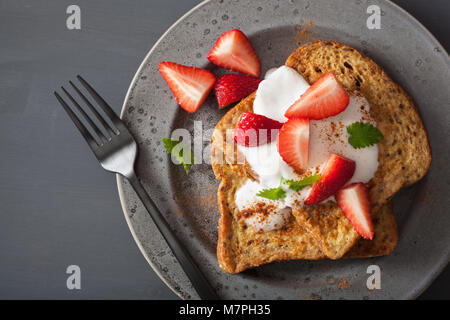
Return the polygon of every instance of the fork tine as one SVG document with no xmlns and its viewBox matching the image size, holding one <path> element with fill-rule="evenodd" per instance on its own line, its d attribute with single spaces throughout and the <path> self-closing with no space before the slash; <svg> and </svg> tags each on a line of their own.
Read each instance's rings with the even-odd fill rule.
<svg viewBox="0 0 450 320">
<path fill-rule="evenodd" d="M 69 106 L 59 94 L 55 91 L 54 94 L 61 105 L 67 113 L 74 123 L 87 142 L 91 149 L 96 149 L 98 145 L 97 143 L 90 133 L 86 128 L 81 122 L 77 116 L 71 109 Z"/>
<path fill-rule="evenodd" d="M 63 87 L 61 87 L 61 88 L 68 97 L 70 99 L 77 109 L 82 115 L 94 130 L 97 135 L 101 140 L 102 142 L 106 142 L 108 140 L 105 136 L 91 119 L 89 116 L 67 90 Z"/>
<path fill-rule="evenodd" d="M 91 87 L 87 81 L 83 79 L 80 75 L 76 75 L 78 79 L 81 83 L 87 90 L 100 106 L 110 119 L 118 128 L 122 126 L 122 122 L 121 121 L 116 114 L 103 98 L 97 93 L 95 89 Z"/>
<path fill-rule="evenodd" d="M 100 114 L 94 106 L 80 90 L 75 85 L 72 81 L 68 81 L 74 89 L 78 94 L 84 101 L 88 106 L 91 111 L 93 112 L 96 117 L 102 124 L 111 136 L 116 133 L 114 129 L 110 126 Z"/>
</svg>

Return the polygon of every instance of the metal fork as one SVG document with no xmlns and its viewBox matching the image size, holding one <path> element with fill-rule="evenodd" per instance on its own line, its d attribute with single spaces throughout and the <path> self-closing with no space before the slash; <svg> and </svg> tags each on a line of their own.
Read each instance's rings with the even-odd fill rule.
<svg viewBox="0 0 450 320">
<path fill-rule="evenodd" d="M 102 125 L 108 134 L 104 135 L 99 128 L 81 106 L 64 87 L 60 87 L 81 115 L 82 115 L 98 137 L 96 140 L 93 136 L 66 102 L 56 91 L 54 93 L 57 99 L 81 133 L 103 168 L 114 173 L 118 173 L 127 178 L 139 197 L 180 264 L 197 292 L 201 299 L 218 299 L 216 294 L 190 255 L 182 245 L 171 230 L 162 214 L 145 190 L 138 178 L 134 170 L 134 165 L 137 154 L 137 145 L 135 139 L 122 121 L 105 101 L 79 74 L 77 77 L 79 81 L 101 108 L 113 125 L 112 127 L 73 82 L 69 81 L 70 84 Z"/>
</svg>

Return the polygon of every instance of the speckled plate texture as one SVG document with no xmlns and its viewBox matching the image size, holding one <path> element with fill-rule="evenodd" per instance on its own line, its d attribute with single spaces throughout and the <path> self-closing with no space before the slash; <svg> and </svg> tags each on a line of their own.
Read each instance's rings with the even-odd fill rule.
<svg viewBox="0 0 450 320">
<path fill-rule="evenodd" d="M 339 0 L 293 0 L 287 1 L 219 0 L 203 2 L 180 19 L 164 34 L 147 55 L 132 82 L 124 103 L 121 115 L 139 142 L 139 157 L 135 166 L 147 190 L 166 217 L 171 226 L 193 256 L 220 296 L 225 299 L 405 299 L 417 297 L 433 280 L 446 265 L 449 259 L 450 227 L 449 202 L 450 172 L 449 168 L 450 132 L 450 66 L 448 54 L 432 35 L 412 17 L 395 5 L 387 1 Z M 332 39 L 354 46 L 374 59 L 411 95 L 420 111 L 432 145 L 433 161 L 430 172 L 421 182 L 398 193 L 394 199 L 394 207 L 399 226 L 400 241 L 394 253 L 387 257 L 330 261 L 289 261 L 273 263 L 235 275 L 224 274 L 217 264 L 216 253 L 218 213 L 216 195 L 218 184 L 209 165 L 209 141 L 214 126 L 228 109 L 219 110 L 213 94 L 195 114 L 189 114 L 179 107 L 158 71 L 158 62 L 167 60 L 208 69 L 217 74 L 225 72 L 208 62 L 206 55 L 216 40 L 223 32 L 237 27 L 247 34 L 259 55 L 262 65 L 262 75 L 268 69 L 283 64 L 290 52 L 298 46 L 297 27 L 310 21 L 314 22 L 312 39 Z M 182 298 L 194 299 L 198 297 L 146 212 L 127 182 L 119 175 L 118 180 L 120 198 L 128 225 L 141 251 L 152 267 L 166 284 Z M 206 163 L 193 166 L 188 176 L 180 166 L 173 165 L 161 144 L 161 137 L 169 137 L 175 128 L 186 128 L 198 137 L 197 146 L 203 143 Z M 366 26 L 368 6 L 374 4 L 381 8 L 381 29 L 369 30 Z M 381 268 L 381 290 L 367 290 L 368 266 L 376 264 Z"/>
</svg>

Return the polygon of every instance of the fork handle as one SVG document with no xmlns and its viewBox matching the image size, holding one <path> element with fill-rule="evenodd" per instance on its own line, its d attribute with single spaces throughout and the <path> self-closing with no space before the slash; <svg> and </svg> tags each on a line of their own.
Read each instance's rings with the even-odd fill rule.
<svg viewBox="0 0 450 320">
<path fill-rule="evenodd" d="M 163 216 L 160 211 L 145 190 L 135 173 L 134 172 L 127 178 L 139 197 L 170 248 L 194 287 L 201 299 L 210 300 L 216 300 L 219 298 L 209 283 L 188 252 L 176 237 L 169 227 L 166 220 Z"/>
</svg>

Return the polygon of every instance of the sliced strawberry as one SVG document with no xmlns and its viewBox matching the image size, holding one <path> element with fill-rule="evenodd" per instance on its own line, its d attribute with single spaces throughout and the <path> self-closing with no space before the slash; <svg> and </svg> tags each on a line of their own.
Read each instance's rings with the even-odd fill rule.
<svg viewBox="0 0 450 320">
<path fill-rule="evenodd" d="M 355 163 L 354 161 L 335 154 L 331 154 L 324 168 L 318 181 L 313 186 L 308 197 L 304 202 L 305 204 L 310 205 L 316 204 L 335 194 L 340 189 L 350 180 L 354 173 L 355 169 Z"/>
<path fill-rule="evenodd" d="M 338 191 L 335 197 L 338 205 L 344 214 L 351 223 L 358 234 L 363 238 L 372 240 L 374 236 L 373 226 L 371 218 L 371 207 L 369 191 L 364 183 L 354 183 Z"/>
<path fill-rule="evenodd" d="M 305 169 L 308 165 L 309 149 L 309 119 L 295 118 L 297 119 L 291 119 L 284 123 L 277 138 L 277 145 L 279 154 L 286 163 L 297 170 Z"/>
<path fill-rule="evenodd" d="M 194 67 L 185 66 L 166 61 L 159 63 L 159 70 L 172 92 L 175 98 L 182 108 L 191 113 L 195 112 L 203 103 L 207 97 L 215 82 L 215 77 L 210 71 Z"/>
<path fill-rule="evenodd" d="M 285 113 L 286 118 L 302 117 L 317 120 L 336 115 L 345 110 L 349 103 L 349 96 L 332 72 L 328 72 L 313 84 L 293 105 L 289 107 Z"/>
<path fill-rule="evenodd" d="M 214 86 L 216 96 L 220 108 L 224 107 L 232 103 L 240 100 L 246 97 L 257 89 L 259 84 L 263 80 L 261 79 L 235 74 L 226 74 L 218 77 L 216 82 Z"/>
<path fill-rule="evenodd" d="M 250 42 L 243 32 L 237 29 L 233 29 L 221 35 L 218 39 L 208 55 L 208 59 L 213 63 L 220 67 L 243 73 L 255 77 L 259 77 L 260 73 L 260 61 L 255 51 Z"/>
<path fill-rule="evenodd" d="M 243 112 L 238 121 L 237 127 L 234 131 L 234 139 L 237 144 L 249 147 L 254 147 L 263 144 L 271 142 L 276 135 L 283 124 L 277 121 L 271 119 L 264 116 L 247 112 Z"/>
</svg>

